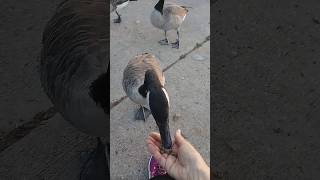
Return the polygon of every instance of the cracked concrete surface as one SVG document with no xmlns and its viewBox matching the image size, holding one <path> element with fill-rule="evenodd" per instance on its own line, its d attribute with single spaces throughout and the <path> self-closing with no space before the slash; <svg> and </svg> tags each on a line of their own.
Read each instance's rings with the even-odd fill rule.
<svg viewBox="0 0 320 180">
<path fill-rule="evenodd" d="M 157 1 L 140 0 L 137 2 L 133 2 L 126 8 L 120 11 L 122 19 L 122 24 L 111 24 L 110 42 L 111 78 L 111 92 L 110 97 L 113 103 L 125 96 L 122 86 L 122 73 L 129 60 L 138 54 L 145 52 L 153 53 L 156 56 L 163 68 L 169 67 L 165 73 L 166 79 L 166 85 L 170 98 L 171 109 L 170 110 L 170 127 L 172 135 L 179 127 L 188 138 L 191 143 L 198 149 L 205 159 L 209 164 L 210 124 L 210 40 L 206 39 L 210 33 L 209 21 L 210 17 L 210 11 L 209 0 L 175 1 L 181 4 L 188 6 L 192 6 L 181 28 L 181 42 L 179 50 L 173 49 L 169 46 L 161 46 L 157 42 L 164 37 L 164 32 L 152 26 L 149 18 L 152 10 Z M 152 131 L 158 131 L 152 116 L 145 122 L 141 121 L 136 121 L 133 119 L 135 110 L 139 107 L 127 98 L 124 99 L 111 109 L 111 120 L 110 124 L 111 128 L 111 179 L 147 179 L 147 169 L 148 159 L 150 155 L 146 149 L 145 140 L 148 134 Z M 175 40 L 175 32 L 173 31 L 168 35 L 172 42 Z M 197 43 L 203 43 L 202 46 L 197 47 Z M 116 17 L 113 13 L 110 20 Z M 197 60 L 198 56 L 204 57 Z"/>
<path fill-rule="evenodd" d="M 163 37 L 164 33 L 150 25 L 149 18 L 150 13 L 156 1 L 140 0 L 120 11 L 123 20 L 122 24 L 111 24 L 111 100 L 116 100 L 123 97 L 124 93 L 121 86 L 122 71 L 128 60 L 138 53 L 151 52 L 159 58 L 161 64 L 166 67 L 175 61 L 179 60 L 165 72 L 172 107 L 170 124 L 172 133 L 179 127 L 201 153 L 209 164 L 209 112 L 210 108 L 209 104 L 209 73 L 210 53 L 208 40 L 181 60 L 180 56 L 192 50 L 198 43 L 203 42 L 210 33 L 209 24 L 209 0 L 194 1 L 180 1 L 182 5 L 193 6 L 181 29 L 181 48 L 177 50 L 170 47 L 161 46 L 156 42 Z M 0 25 L 7 28 L 1 29 L 0 90 L 1 109 L 0 120 L 0 134 L 6 134 L 25 123 L 27 130 L 38 112 L 45 111 L 52 106 L 41 88 L 37 69 L 41 44 L 41 36 L 43 27 L 54 11 L 59 0 L 55 1 L 39 1 L 25 2 L 14 0 L 5 2 L 1 8 Z M 9 142 L 10 146 L 0 152 L 0 179 L 62 179 L 78 179 L 80 167 L 80 152 L 89 150 L 95 146 L 95 139 L 87 136 L 74 128 L 62 118 L 60 114 L 52 114 L 53 117 L 46 121 L 40 123 L 29 133 L 13 134 L 13 141 Z M 145 138 L 151 130 L 157 130 L 152 116 L 146 123 L 133 121 L 133 112 L 136 107 L 133 103 L 126 99 L 111 110 L 111 145 L 112 179 L 147 179 L 147 163 L 149 155 L 145 148 Z M 170 32 L 169 38 L 174 39 L 175 32 Z M 176 113 L 181 118 L 172 118 Z M 197 60 L 199 54 L 204 59 Z M 17 137 L 19 141 L 15 141 Z"/>
<path fill-rule="evenodd" d="M 53 116 L 42 112 L 44 112 L 53 106 L 41 88 L 38 69 L 42 32 L 45 25 L 54 12 L 60 0 L 46 1 L 33 0 L 35 1 L 6 0 L 1 2 L 0 13 L 0 150 L 0 179 L 78 179 L 80 167 L 80 152 L 88 150 L 95 146 L 95 140 L 80 132 L 74 128 L 68 123 L 58 114 L 46 121 L 38 120 L 46 116 Z"/>
<path fill-rule="evenodd" d="M 35 114 L 52 106 L 41 88 L 38 71 L 38 67 L 41 44 L 42 31 L 46 23 L 54 11 L 58 2 L 57 0 L 51 1 L 29 1 L 31 2 L 11 1 L 6 0 L 1 2 L 0 13 L 0 79 L 0 136 L 9 132 L 15 128 L 31 120 Z"/>
</svg>

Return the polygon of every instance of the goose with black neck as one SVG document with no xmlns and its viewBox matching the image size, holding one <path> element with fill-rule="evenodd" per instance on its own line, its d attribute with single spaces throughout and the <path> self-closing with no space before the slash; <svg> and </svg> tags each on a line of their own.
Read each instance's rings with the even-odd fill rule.
<svg viewBox="0 0 320 180">
<path fill-rule="evenodd" d="M 159 0 L 157 4 L 155 5 L 150 17 L 152 25 L 164 31 L 165 37 L 166 38 L 158 42 L 162 45 L 169 45 L 169 42 L 167 36 L 167 31 L 172 30 L 176 30 L 177 34 L 177 38 L 176 42 L 172 43 L 172 48 L 176 48 L 179 49 L 180 43 L 180 27 L 184 20 L 188 12 L 187 8 L 191 8 L 190 7 L 182 6 L 170 3 L 166 4 L 164 0 Z"/>
<path fill-rule="evenodd" d="M 164 150 L 169 151 L 172 147 L 172 142 L 170 134 L 169 121 L 169 110 L 170 106 L 169 97 L 167 91 L 164 86 L 165 84 L 165 78 L 160 66 L 155 57 L 155 56 L 147 53 L 137 56 L 131 60 L 129 62 L 123 73 L 123 88 L 128 97 L 136 104 L 140 105 L 140 109 L 136 112 L 135 119 L 138 120 L 146 120 L 151 113 L 154 118 L 160 133 Z"/>
</svg>

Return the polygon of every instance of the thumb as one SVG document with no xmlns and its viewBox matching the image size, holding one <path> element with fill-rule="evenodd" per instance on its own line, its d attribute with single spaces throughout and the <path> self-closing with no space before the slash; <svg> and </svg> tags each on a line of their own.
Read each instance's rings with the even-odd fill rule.
<svg viewBox="0 0 320 180">
<path fill-rule="evenodd" d="M 177 144 L 179 146 L 185 143 L 186 142 L 185 138 L 181 135 L 181 131 L 179 128 L 176 132 L 175 137 L 175 141 Z"/>
</svg>

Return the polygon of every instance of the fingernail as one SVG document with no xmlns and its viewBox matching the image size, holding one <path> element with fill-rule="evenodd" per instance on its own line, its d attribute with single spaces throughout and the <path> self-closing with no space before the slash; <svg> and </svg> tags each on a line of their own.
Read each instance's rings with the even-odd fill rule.
<svg viewBox="0 0 320 180">
<path fill-rule="evenodd" d="M 181 135 L 181 131 L 182 130 L 178 129 L 177 132 L 180 136 Z"/>
</svg>

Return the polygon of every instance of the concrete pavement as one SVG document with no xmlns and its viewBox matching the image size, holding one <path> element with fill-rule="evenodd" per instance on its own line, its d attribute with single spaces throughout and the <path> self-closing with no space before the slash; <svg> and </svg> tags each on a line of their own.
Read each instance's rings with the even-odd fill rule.
<svg viewBox="0 0 320 180">
<path fill-rule="evenodd" d="M 157 1 L 140 0 L 137 2 L 133 2 L 126 8 L 119 11 L 123 20 L 121 24 L 111 24 L 110 50 L 111 64 L 111 100 L 116 101 L 125 95 L 121 84 L 123 71 L 129 60 L 136 55 L 145 52 L 153 53 L 158 59 L 163 68 L 170 66 L 165 73 L 166 79 L 166 85 L 170 98 L 171 109 L 170 110 L 170 127 L 172 136 L 179 127 L 190 141 L 198 149 L 205 159 L 209 164 L 210 123 L 210 40 L 204 41 L 210 34 L 209 19 L 210 17 L 208 0 L 179 1 L 178 3 L 188 6 L 192 6 L 181 29 L 181 42 L 179 50 L 173 49 L 169 46 L 160 46 L 157 41 L 164 38 L 164 32 L 155 28 L 151 25 L 149 17 L 152 10 Z M 147 169 L 149 154 L 146 148 L 145 141 L 148 134 L 152 131 L 159 131 L 152 116 L 145 122 L 134 120 L 134 114 L 137 106 L 127 98 L 111 110 L 111 137 L 111 179 L 147 179 Z M 180 60 L 179 58 L 191 50 L 199 43 L 205 41 L 202 45 Z M 168 39 L 175 42 L 175 31 L 171 31 Z M 111 20 L 117 16 L 112 13 Z"/>
<path fill-rule="evenodd" d="M 209 0 L 194 1 L 181 1 L 182 5 L 193 6 L 181 30 L 181 49 L 177 50 L 165 46 L 161 46 L 156 42 L 164 36 L 163 32 L 152 27 L 149 21 L 149 16 L 155 1 L 142 0 L 134 3 L 121 11 L 123 22 L 119 24 L 111 24 L 111 100 L 116 100 L 124 95 L 121 85 L 122 72 L 128 60 L 137 54 L 144 52 L 154 53 L 159 59 L 164 68 L 170 66 L 165 73 L 171 102 L 171 119 L 170 123 L 172 134 L 176 129 L 181 128 L 183 132 L 202 154 L 205 159 L 209 164 L 209 60 L 210 56 L 209 43 L 206 39 L 209 35 Z M 1 80 L 0 96 L 1 104 L 0 125 L 2 134 L 6 134 L 22 124 L 34 121 L 35 115 L 52 106 L 47 97 L 41 89 L 37 68 L 41 44 L 41 36 L 44 25 L 53 13 L 58 1 L 33 1 L 28 3 L 19 1 L 8 1 L 1 7 L 3 14 L 1 24 L 7 27 L 1 35 L 1 62 L 0 70 Z M 89 150 L 95 146 L 95 139 L 88 136 L 75 129 L 58 114 L 39 124 L 28 134 L 14 134 L 18 140 L 0 153 L 0 179 L 62 179 L 78 179 L 80 168 L 80 152 Z M 146 150 L 144 142 L 148 132 L 157 131 L 155 123 L 151 116 L 147 122 L 135 122 L 132 117 L 136 107 L 133 103 L 126 99 L 111 110 L 111 163 L 112 179 L 147 179 L 147 163 L 149 154 Z M 171 32 L 169 36 L 174 40 L 176 32 Z M 199 42 L 203 42 L 202 47 L 196 47 Z M 176 114 L 181 118 L 173 119 Z M 179 58 L 187 53 L 187 57 Z M 45 112 L 43 116 L 49 116 Z"/>
</svg>

